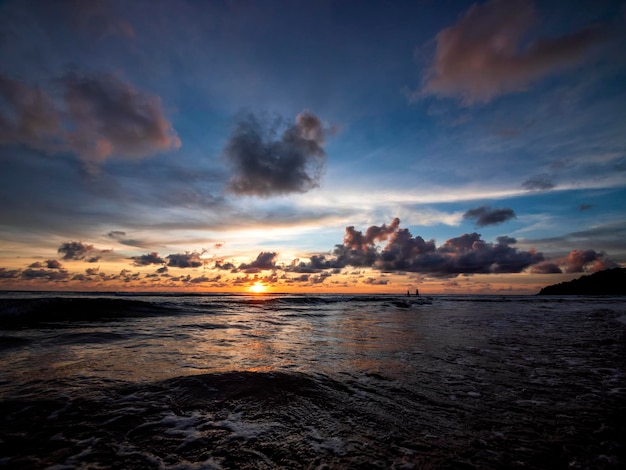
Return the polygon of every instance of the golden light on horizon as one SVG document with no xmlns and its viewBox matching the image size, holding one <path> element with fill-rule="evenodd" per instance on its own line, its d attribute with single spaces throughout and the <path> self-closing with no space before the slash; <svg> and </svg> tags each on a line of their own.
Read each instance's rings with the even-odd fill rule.
<svg viewBox="0 0 626 470">
<path fill-rule="evenodd" d="M 263 284 L 260 282 L 255 282 L 254 284 L 249 287 L 249 291 L 253 293 L 263 293 L 267 291 L 267 287 Z"/>
</svg>

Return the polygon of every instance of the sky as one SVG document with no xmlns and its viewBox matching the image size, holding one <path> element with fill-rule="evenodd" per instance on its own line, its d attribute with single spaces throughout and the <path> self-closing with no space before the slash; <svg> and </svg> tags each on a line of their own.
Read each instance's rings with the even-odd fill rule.
<svg viewBox="0 0 626 470">
<path fill-rule="evenodd" d="M 328 0 L 206 1 L 9 0 L 0 2 L 0 290 L 186 291 L 213 292 L 313 292 L 427 293 L 535 294 L 541 287 L 626 263 L 626 2 L 605 0 L 377 1 Z"/>
</svg>

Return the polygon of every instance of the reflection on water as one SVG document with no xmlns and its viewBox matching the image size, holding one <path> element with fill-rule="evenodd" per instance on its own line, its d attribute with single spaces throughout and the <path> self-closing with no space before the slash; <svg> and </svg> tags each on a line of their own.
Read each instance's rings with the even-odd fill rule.
<svg viewBox="0 0 626 470">
<path fill-rule="evenodd" d="M 151 303 L 122 304 L 124 316 L 99 304 L 100 318 L 86 319 L 80 302 L 71 320 L 56 321 L 52 310 L 32 324 L 15 322 L 0 332 L 0 454 L 9 468 L 64 467 L 175 468 L 295 468 L 303 465 L 313 468 L 622 468 L 626 460 L 621 437 L 626 431 L 625 326 L 617 320 L 626 314 L 623 299 L 435 298 L 431 304 L 399 304 L 383 299 L 224 296 L 220 297 L 156 297 L 149 301 L 168 306 L 153 315 Z"/>
</svg>

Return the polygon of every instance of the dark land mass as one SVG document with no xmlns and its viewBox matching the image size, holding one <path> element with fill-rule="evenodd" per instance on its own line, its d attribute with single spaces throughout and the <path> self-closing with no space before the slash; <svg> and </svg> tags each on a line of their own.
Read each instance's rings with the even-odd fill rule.
<svg viewBox="0 0 626 470">
<path fill-rule="evenodd" d="M 552 285 L 542 288 L 538 295 L 626 295 L 626 268 L 614 268 L 587 275 L 571 281 Z"/>
</svg>

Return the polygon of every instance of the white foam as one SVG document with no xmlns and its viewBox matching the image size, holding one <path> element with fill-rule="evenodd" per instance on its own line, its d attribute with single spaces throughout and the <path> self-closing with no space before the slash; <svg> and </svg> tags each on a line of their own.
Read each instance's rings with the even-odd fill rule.
<svg viewBox="0 0 626 470">
<path fill-rule="evenodd" d="M 245 422 L 242 416 L 242 411 L 237 413 L 231 413 L 226 419 L 211 423 L 216 427 L 230 431 L 232 433 L 231 438 L 234 439 L 241 438 L 247 440 L 253 439 L 258 437 L 275 427 L 280 426 L 279 423 L 274 422 L 264 423 L 257 423 Z"/>
</svg>

